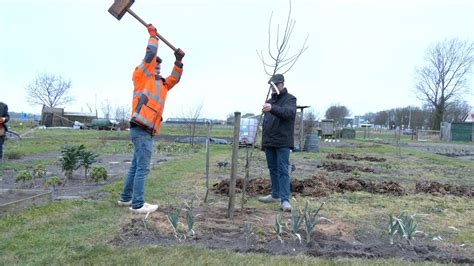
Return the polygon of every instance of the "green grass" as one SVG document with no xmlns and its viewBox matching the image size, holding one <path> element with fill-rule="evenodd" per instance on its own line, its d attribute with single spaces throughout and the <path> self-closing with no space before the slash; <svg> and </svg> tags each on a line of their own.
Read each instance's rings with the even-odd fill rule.
<svg viewBox="0 0 474 266">
<path fill-rule="evenodd" d="M 109 242 L 121 231 L 121 226 L 130 222 L 134 215 L 124 208 L 119 208 L 115 204 L 123 182 L 119 181 L 99 189 L 105 192 L 105 198 L 97 201 L 58 201 L 37 207 L 25 209 L 16 214 L 0 218 L 0 264 L 97 264 L 180 265 L 197 264 L 220 265 L 363 265 L 395 265 L 400 264 L 435 265 L 431 262 L 411 263 L 401 259 L 375 259 L 345 258 L 323 259 L 303 255 L 293 256 L 279 256 L 257 253 L 237 253 L 227 250 L 211 250 L 203 246 L 164 246 L 146 245 L 114 246 Z M 374 233 L 383 236 L 388 214 L 398 214 L 402 211 L 416 214 L 420 229 L 430 236 L 442 235 L 450 243 L 458 245 L 464 244 L 471 249 L 474 244 L 474 231 L 472 199 L 452 196 L 441 197 L 419 194 L 397 197 L 357 192 L 358 193 L 332 194 L 323 198 L 309 199 L 314 207 L 325 201 L 321 215 L 333 219 L 346 222 L 357 227 L 365 224 Z M 147 201 L 176 206 L 196 195 L 202 201 L 205 191 L 205 154 L 202 146 L 196 153 L 188 152 L 183 156 L 174 158 L 155 166 L 147 179 L 145 196 Z M 101 154 L 128 153 L 128 132 L 64 131 L 41 131 L 34 138 L 16 145 L 30 155 L 47 151 L 59 151 L 60 145 L 65 142 L 83 144 Z M 354 140 L 358 147 L 346 148 L 323 148 L 321 153 L 294 153 L 290 156 L 323 160 L 329 152 L 346 152 L 362 156 L 373 155 L 390 158 L 388 171 L 402 167 L 442 168 L 457 167 L 472 169 L 472 163 L 466 163 L 441 156 L 401 149 L 416 162 L 399 158 L 397 147 Z M 217 161 L 230 158 L 231 145 L 211 145 L 211 165 Z M 5 167 L 21 170 L 39 163 L 48 164 L 52 160 L 20 163 L 6 162 Z M 256 196 L 247 203 L 247 207 L 271 208 L 256 201 Z M 444 180 L 441 173 L 430 171 L 431 179 Z M 211 194 L 212 198 L 223 202 L 226 198 Z M 240 195 L 236 195 L 236 206 L 240 206 Z M 260 151 L 255 151 L 258 158 L 264 158 Z M 105 140 L 104 135 L 118 138 Z M 412 180 L 416 176 L 408 176 L 406 180 Z M 458 231 L 448 228 L 453 225 Z M 302 203 L 306 198 L 298 198 Z M 211 184 L 219 180 L 211 180 Z"/>
</svg>

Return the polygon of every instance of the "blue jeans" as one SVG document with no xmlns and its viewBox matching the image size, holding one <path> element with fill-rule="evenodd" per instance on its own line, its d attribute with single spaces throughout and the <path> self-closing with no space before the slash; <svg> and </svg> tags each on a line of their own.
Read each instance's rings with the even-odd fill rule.
<svg viewBox="0 0 474 266">
<path fill-rule="evenodd" d="M 0 136 L 0 160 L 2 159 L 3 155 L 3 146 L 5 138 L 4 136 Z"/>
<path fill-rule="evenodd" d="M 265 153 L 268 167 L 271 179 L 272 195 L 273 198 L 280 198 L 282 203 L 285 201 L 289 202 L 290 192 L 290 178 L 288 173 L 289 167 L 289 158 L 290 150 L 289 148 L 285 148 L 265 147 Z"/>
<path fill-rule="evenodd" d="M 144 182 L 150 170 L 149 169 L 153 145 L 153 139 L 151 135 L 141 128 L 133 127 L 130 130 L 130 135 L 134 148 L 133 158 L 127 175 L 125 178 L 123 190 L 121 194 L 121 201 L 127 201 L 132 200 L 132 208 L 136 209 L 142 207 L 144 203 Z"/>
</svg>

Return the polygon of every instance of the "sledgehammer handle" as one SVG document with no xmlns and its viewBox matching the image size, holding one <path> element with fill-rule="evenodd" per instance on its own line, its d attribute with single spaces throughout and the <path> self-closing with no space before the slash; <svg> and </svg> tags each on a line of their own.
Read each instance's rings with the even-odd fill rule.
<svg viewBox="0 0 474 266">
<path fill-rule="evenodd" d="M 162 36 L 161 36 L 158 32 L 156 36 L 161 40 L 175 52 L 177 51 L 177 48 L 176 48 Z M 149 25 L 144 21 L 136 14 L 131 10 L 129 9 L 127 9 L 127 12 L 134 17 L 142 24 L 146 27 Z"/>
</svg>

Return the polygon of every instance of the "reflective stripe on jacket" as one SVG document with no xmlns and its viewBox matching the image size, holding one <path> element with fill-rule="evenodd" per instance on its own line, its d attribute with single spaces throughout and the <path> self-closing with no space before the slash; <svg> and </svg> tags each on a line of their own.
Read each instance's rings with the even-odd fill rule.
<svg viewBox="0 0 474 266">
<path fill-rule="evenodd" d="M 163 111 L 168 91 L 172 89 L 179 81 L 183 70 L 182 68 L 182 64 L 175 63 L 172 74 L 165 79 L 160 77 L 155 77 L 154 73 L 154 69 L 156 65 L 156 57 L 158 46 L 158 39 L 154 36 L 149 38 L 149 40 L 145 57 L 141 64 L 135 68 L 133 75 L 134 90 L 133 95 L 132 105 L 131 122 L 136 123 L 150 130 L 151 135 L 158 134 L 160 129 Z"/>
</svg>

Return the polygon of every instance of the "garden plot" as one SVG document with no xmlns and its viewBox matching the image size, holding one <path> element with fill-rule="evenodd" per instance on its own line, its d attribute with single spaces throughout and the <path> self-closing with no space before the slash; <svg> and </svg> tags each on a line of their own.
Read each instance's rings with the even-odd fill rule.
<svg viewBox="0 0 474 266">
<path fill-rule="evenodd" d="M 454 243 L 431 232 L 411 232 L 413 239 L 398 236 L 398 232 L 392 236 L 386 231 L 389 221 L 386 214 L 377 218 L 375 224 L 369 225 L 341 217 L 342 213 L 323 206 L 314 229 L 310 234 L 309 242 L 305 242 L 305 236 L 308 232 L 303 226 L 299 231 L 302 241 L 298 240 L 292 232 L 292 214 L 278 212 L 278 204 L 255 206 L 255 197 L 270 193 L 271 189 L 264 158 L 259 152 L 251 163 L 250 178 L 246 187 L 246 204 L 252 205 L 241 210 L 240 203 L 245 173 L 245 156 L 240 155 L 238 177 L 236 181 L 236 208 L 233 221 L 227 218 L 227 210 L 224 206 L 228 196 L 230 165 L 223 163 L 231 159 L 225 158 L 216 162 L 211 172 L 211 180 L 215 180 L 211 190 L 214 194 L 213 203 L 199 204 L 191 211 L 194 217 L 192 230 L 196 234 L 188 235 L 187 212 L 189 205 L 178 207 L 160 207 L 158 211 L 146 217 L 134 215 L 132 219 L 121 226 L 120 232 L 110 241 L 115 245 L 146 244 L 159 245 L 190 245 L 199 244 L 212 248 L 225 248 L 240 252 L 259 252 L 290 255 L 301 254 L 330 258 L 340 256 L 371 258 L 382 258 L 399 257 L 412 261 L 431 261 L 445 263 L 474 263 L 473 246 Z M 375 154 L 370 156 L 346 153 L 330 153 L 323 156 L 301 153 L 292 155 L 290 168 L 291 176 L 292 205 L 299 201 L 299 209 L 303 211 L 303 202 L 307 200 L 314 202 L 338 201 L 340 197 L 349 199 L 349 203 L 358 204 L 351 193 L 361 193 L 371 204 L 385 206 L 380 209 L 374 209 L 375 213 L 382 215 L 388 202 L 420 197 L 427 193 L 439 197 L 447 197 L 460 196 L 463 201 L 471 201 L 474 196 L 474 185 L 463 168 L 454 169 L 438 169 L 436 178 L 442 177 L 446 170 L 467 180 L 467 184 L 452 184 L 433 181 L 408 180 L 405 176 L 414 175 L 405 160 L 421 166 L 414 155 L 396 153 L 382 156 Z M 378 147 L 364 144 L 337 145 L 334 149 Z M 179 209 L 177 228 L 173 227 L 169 217 Z M 415 215 L 407 217 L 413 222 L 421 217 L 432 219 L 430 214 Z M 277 234 L 275 227 L 279 218 L 281 232 Z M 404 214 L 395 213 L 391 218 L 400 219 Z M 329 168 L 324 165 L 336 165 L 341 167 Z M 425 167 L 437 167 L 427 162 Z M 390 239 L 395 239 L 395 244 L 390 244 Z"/>
<path fill-rule="evenodd" d="M 406 143 L 400 143 L 401 146 L 411 149 L 429 152 L 446 156 L 469 160 L 474 160 L 474 145 L 467 144 L 447 143 L 442 143 L 420 142 L 408 142 Z"/>
<path fill-rule="evenodd" d="M 168 217 L 170 209 L 161 210 L 151 214 L 146 218 L 137 215 L 121 227 L 120 233 L 113 238 L 109 243 L 116 245 L 192 245 L 200 244 L 212 248 L 224 248 L 239 252 L 260 252 L 278 255 L 290 255 L 303 254 L 320 257 L 331 258 L 340 256 L 368 258 L 383 258 L 400 257 L 412 261 L 432 261 L 446 263 L 474 263 L 474 259 L 469 252 L 448 250 L 434 244 L 413 243 L 409 244 L 402 242 L 390 246 L 387 239 L 369 232 L 357 233 L 356 225 L 333 219 L 323 219 L 316 226 L 311 235 L 311 242 L 307 243 L 304 235 L 301 242 L 291 234 L 287 227 L 291 222 L 291 214 L 287 213 L 281 214 L 282 232 L 279 238 L 276 237 L 273 229 L 275 220 L 278 215 L 275 211 L 255 208 L 248 208 L 243 211 L 236 210 L 232 221 L 226 217 L 226 209 L 217 207 L 200 207 L 192 210 L 195 217 L 193 230 L 196 234 L 186 236 L 185 224 L 180 224 L 176 231 L 172 229 Z M 182 221 L 186 220 L 184 209 L 179 217 Z"/>
<path fill-rule="evenodd" d="M 131 162 L 132 154 L 105 154 L 98 157 L 95 164 L 103 166 L 107 172 L 107 179 L 96 182 L 90 180 L 86 180 L 84 176 L 84 170 L 80 168 L 74 171 L 71 177 L 66 180 L 62 171 L 60 163 L 56 161 L 62 156 L 59 152 L 47 152 L 49 153 L 26 156 L 16 160 L 9 161 L 15 163 L 42 161 L 49 161 L 52 163 L 40 163 L 44 166 L 46 173 L 40 178 L 36 178 L 32 175 L 30 180 L 18 181 L 15 180 L 20 171 L 9 169 L 3 170 L 3 174 L 0 177 L 1 188 L 6 189 L 51 189 L 51 186 L 45 184 L 48 177 L 59 176 L 62 183 L 57 185 L 54 192 L 54 197 L 66 198 L 73 197 L 81 197 L 85 196 L 90 192 L 99 188 L 104 185 L 112 183 L 123 178 L 127 172 Z M 172 159 L 172 156 L 160 155 L 154 155 L 151 164 L 151 168 L 155 167 L 160 163 Z M 25 170 L 34 172 L 35 166 Z"/>
</svg>

